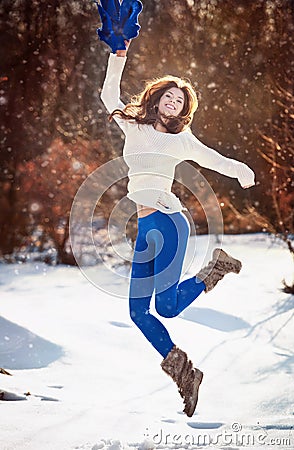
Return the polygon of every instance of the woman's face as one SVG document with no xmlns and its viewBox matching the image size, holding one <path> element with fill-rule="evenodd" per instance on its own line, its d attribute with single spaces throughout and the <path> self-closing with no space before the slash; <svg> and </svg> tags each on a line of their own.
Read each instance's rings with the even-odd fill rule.
<svg viewBox="0 0 294 450">
<path fill-rule="evenodd" d="M 159 102 L 158 109 L 159 114 L 170 116 L 170 115 L 174 116 L 178 116 L 182 112 L 184 105 L 184 94 L 181 89 L 176 87 L 168 88 L 161 97 Z"/>
</svg>

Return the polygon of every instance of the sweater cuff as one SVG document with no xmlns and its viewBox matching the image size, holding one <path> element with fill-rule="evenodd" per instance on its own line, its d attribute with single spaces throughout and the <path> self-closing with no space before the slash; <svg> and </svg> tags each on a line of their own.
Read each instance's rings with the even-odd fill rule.
<svg viewBox="0 0 294 450">
<path fill-rule="evenodd" d="M 238 165 L 237 170 L 237 177 L 239 182 L 242 187 L 250 186 L 255 184 L 255 173 L 245 164 L 240 162 Z"/>
</svg>

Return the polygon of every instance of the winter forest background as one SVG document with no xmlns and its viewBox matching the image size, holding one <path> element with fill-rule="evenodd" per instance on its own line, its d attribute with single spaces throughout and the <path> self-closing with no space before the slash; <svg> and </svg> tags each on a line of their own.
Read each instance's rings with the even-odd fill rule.
<svg viewBox="0 0 294 450">
<path fill-rule="evenodd" d="M 146 0 L 139 19 L 141 27 L 140 37 L 132 42 L 122 84 L 122 97 L 125 102 L 142 89 L 145 80 L 168 73 L 189 78 L 198 92 L 200 105 L 191 128 L 203 142 L 227 156 L 246 162 L 257 173 L 256 186 L 247 191 L 240 190 L 238 182 L 204 169 L 198 168 L 213 186 L 223 213 L 225 233 L 270 232 L 287 240 L 289 249 L 293 254 L 293 170 L 294 139 L 293 134 L 293 4 L 291 0 L 194 0 Z M 106 113 L 99 96 L 109 51 L 96 35 L 96 29 L 100 24 L 96 4 L 89 0 L 2 0 L 0 5 L 1 23 L 0 124 L 1 128 L 0 175 L 0 256 L 8 262 L 34 254 L 43 254 L 47 262 L 74 264 L 69 244 L 69 219 L 72 202 L 79 187 L 89 174 L 107 161 L 121 155 L 122 139 L 120 131 L 116 125 L 108 122 Z M 126 194 L 126 181 L 109 190 L 96 212 L 101 224 L 105 223 L 117 201 Z M 194 218 L 198 235 L 208 231 L 201 205 L 182 186 L 175 183 L 175 191 L 182 190 L 181 195 Z M 130 220 L 129 238 L 134 238 L 135 220 Z"/>
</svg>

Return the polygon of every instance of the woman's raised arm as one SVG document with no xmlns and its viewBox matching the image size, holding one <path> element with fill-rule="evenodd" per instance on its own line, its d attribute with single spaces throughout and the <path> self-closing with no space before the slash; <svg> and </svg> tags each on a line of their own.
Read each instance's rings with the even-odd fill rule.
<svg viewBox="0 0 294 450">
<path fill-rule="evenodd" d="M 117 50 L 116 54 L 110 53 L 109 56 L 105 79 L 102 87 L 101 94 L 101 99 L 110 114 L 116 109 L 122 109 L 126 106 L 123 103 L 120 98 L 120 87 L 121 79 L 124 68 L 126 61 L 126 55 L 128 47 L 129 47 L 130 41 L 126 41 L 127 50 Z M 116 116 L 114 116 L 114 120 L 117 122 L 121 129 L 125 132 L 128 125 L 127 121 L 123 120 Z"/>
</svg>

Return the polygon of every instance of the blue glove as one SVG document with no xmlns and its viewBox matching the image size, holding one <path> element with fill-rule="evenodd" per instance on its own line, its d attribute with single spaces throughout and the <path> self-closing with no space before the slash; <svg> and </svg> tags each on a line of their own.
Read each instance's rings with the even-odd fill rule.
<svg viewBox="0 0 294 450">
<path fill-rule="evenodd" d="M 102 23 L 102 27 L 97 30 L 99 38 L 107 44 L 115 54 L 117 50 L 126 50 L 125 41 L 138 37 L 140 26 L 138 23 L 138 16 L 142 10 L 143 6 L 140 0 L 123 0 L 121 5 L 118 0 L 101 0 L 101 5 L 96 2 Z"/>
<path fill-rule="evenodd" d="M 138 23 L 138 17 L 141 12 L 143 8 L 141 1 L 137 0 L 123 0 L 120 10 L 120 21 L 122 28 L 122 34 L 125 40 L 129 40 L 137 37 L 139 33 L 140 27 Z"/>
</svg>

